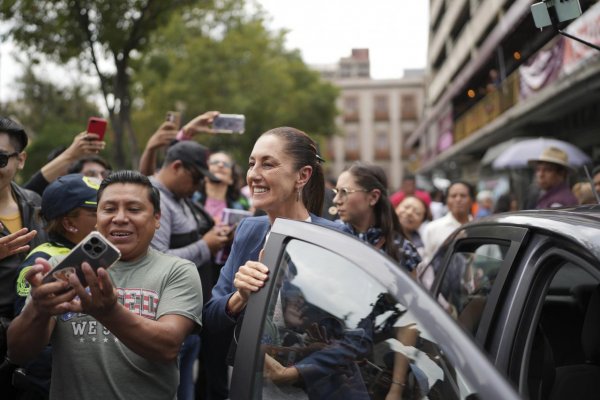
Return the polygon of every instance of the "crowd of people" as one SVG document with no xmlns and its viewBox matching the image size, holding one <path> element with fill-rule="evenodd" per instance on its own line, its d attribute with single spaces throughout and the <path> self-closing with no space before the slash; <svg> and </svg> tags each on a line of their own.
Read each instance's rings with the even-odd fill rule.
<svg viewBox="0 0 600 400">
<path fill-rule="evenodd" d="M 262 289 L 269 276 L 269 269 L 262 261 L 262 250 L 274 220 L 281 217 L 324 226 L 351 234 L 389 256 L 404 270 L 427 286 L 433 277 L 421 272 L 453 230 L 473 219 L 520 208 L 517 200 L 510 192 L 497 197 L 485 189 L 476 194 L 473 186 L 467 181 L 453 181 L 444 192 L 418 190 L 415 175 L 405 175 L 399 192 L 389 193 L 385 170 L 373 164 L 356 162 L 342 172 L 328 189 L 321 156 L 316 143 L 308 134 L 288 126 L 265 131 L 255 143 L 249 159 L 245 182 L 241 178 L 242 170 L 226 150 L 210 150 L 194 140 L 176 140 L 179 131 L 194 139 L 209 131 L 218 112 L 206 112 L 180 128 L 171 121 L 163 122 L 147 143 L 138 169 L 114 171 L 101 155 L 107 144 L 92 133 L 81 132 L 69 147 L 53 157 L 21 187 L 13 179 L 24 166 L 29 139 L 22 125 L 0 116 L 0 356 L 5 360 L 0 367 L 0 382 L 5 398 L 31 399 L 60 398 L 134 398 L 226 399 L 239 332 L 250 295 Z M 548 208 L 596 202 L 594 192 L 600 191 L 600 166 L 592 171 L 593 183 L 578 183 L 572 190 L 568 185 L 571 169 L 566 152 L 550 147 L 530 162 L 535 172 L 535 189 L 525 201 L 525 208 Z M 42 278 L 94 229 L 106 237 L 122 253 L 119 262 L 94 271 L 87 262 L 81 265 L 86 287 L 76 274 L 46 284 Z M 309 382 L 310 367 L 308 359 L 286 368 L 267 355 L 264 374 L 276 382 Z M 232 225 L 223 220 L 225 210 L 250 210 L 254 214 Z M 408 363 L 397 356 L 394 362 L 394 380 L 402 380 Z M 399 398 L 398 388 L 391 387 L 387 398 Z M 90 382 L 103 381 L 90 392 Z M 334 385 L 335 375 L 330 379 L 324 385 Z M 195 375 L 195 361 L 201 366 Z"/>
</svg>

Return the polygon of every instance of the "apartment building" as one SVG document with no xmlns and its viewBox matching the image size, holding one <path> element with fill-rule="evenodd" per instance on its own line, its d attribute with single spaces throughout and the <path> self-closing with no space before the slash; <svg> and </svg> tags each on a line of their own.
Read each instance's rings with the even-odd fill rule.
<svg viewBox="0 0 600 400">
<path fill-rule="evenodd" d="M 480 161 L 488 149 L 509 139 L 530 136 L 544 136 L 553 137 L 574 143 L 594 158 L 600 158 L 600 52 L 575 41 L 556 34 L 552 28 L 536 29 L 530 10 L 531 5 L 539 0 L 430 0 L 430 24 L 424 117 L 406 142 L 419 153 L 417 171 L 421 173 L 476 181 L 485 175 L 499 173 Z M 600 44 L 600 4 L 595 0 L 580 0 L 583 15 L 559 26 L 567 32 L 596 44 Z"/>
<path fill-rule="evenodd" d="M 354 161 L 364 161 L 378 164 L 384 169 L 388 177 L 390 189 L 399 188 L 403 173 L 414 170 L 414 158 L 406 149 L 404 142 L 415 130 L 419 122 L 424 102 L 424 70 L 406 70 L 403 78 L 390 80 L 377 80 L 370 77 L 369 49 L 353 49 L 350 57 L 342 58 L 335 68 L 321 66 L 319 69 L 324 77 L 330 80 L 341 89 L 337 102 L 337 106 L 340 113 L 336 121 L 338 132 L 327 143 L 328 174 L 335 178 Z"/>
</svg>

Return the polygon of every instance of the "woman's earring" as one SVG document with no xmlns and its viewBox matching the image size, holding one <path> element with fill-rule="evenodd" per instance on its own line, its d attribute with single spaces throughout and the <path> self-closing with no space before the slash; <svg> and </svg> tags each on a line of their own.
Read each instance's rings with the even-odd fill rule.
<svg viewBox="0 0 600 400">
<path fill-rule="evenodd" d="M 301 194 L 301 190 L 299 187 L 297 190 L 296 201 L 299 202 L 300 200 Z"/>
</svg>

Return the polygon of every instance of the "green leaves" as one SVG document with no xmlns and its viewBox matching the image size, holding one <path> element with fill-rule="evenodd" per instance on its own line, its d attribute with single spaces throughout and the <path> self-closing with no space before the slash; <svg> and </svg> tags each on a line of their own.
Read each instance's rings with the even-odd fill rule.
<svg viewBox="0 0 600 400">
<path fill-rule="evenodd" d="M 276 126 L 291 125 L 312 134 L 327 135 L 334 132 L 336 88 L 320 79 L 319 75 L 304 64 L 298 52 L 285 50 L 284 33 L 267 31 L 262 13 L 250 14 L 232 2 L 221 2 L 220 7 L 214 10 L 187 9 L 181 16 L 173 16 L 169 24 L 157 32 L 148 48 L 149 52 L 135 63 L 134 85 L 137 108 L 133 116 L 136 126 L 143 126 L 139 140 L 144 143 L 161 122 L 166 111 L 184 106 L 184 121 L 207 110 L 218 110 L 224 113 L 240 113 L 246 115 L 246 134 L 239 136 L 220 135 L 203 137 L 199 140 L 210 147 L 221 148 L 233 152 L 240 161 L 246 161 L 256 138 L 263 132 Z"/>
</svg>

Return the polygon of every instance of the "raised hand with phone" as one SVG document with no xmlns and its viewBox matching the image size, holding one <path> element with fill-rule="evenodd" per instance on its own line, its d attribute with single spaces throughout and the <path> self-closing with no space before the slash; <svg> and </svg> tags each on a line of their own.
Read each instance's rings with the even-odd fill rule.
<svg viewBox="0 0 600 400">
<path fill-rule="evenodd" d="M 148 141 L 140 158 L 139 171 L 148 176 L 154 174 L 157 162 L 158 153 L 161 148 L 166 148 L 175 141 L 191 140 L 195 134 L 202 132 L 211 133 L 211 125 L 215 116 L 220 113 L 216 111 L 212 111 L 206 112 L 194 118 L 180 129 L 181 119 L 181 113 L 174 111 L 167 111 L 165 120 L 153 134 Z"/>
<path fill-rule="evenodd" d="M 106 144 L 103 139 L 106 126 L 104 120 L 104 124 L 88 123 L 87 130 L 76 134 L 70 146 L 40 169 L 23 187 L 32 190 L 41 195 L 46 187 L 60 176 L 67 174 L 70 167 L 76 162 L 83 158 L 91 156 L 95 156 L 105 149 Z M 93 119 L 98 120 L 95 116 L 89 119 Z"/>
<path fill-rule="evenodd" d="M 207 133 L 214 133 L 212 129 L 213 120 L 220 114 L 218 111 L 208 111 L 194 118 L 189 122 L 183 126 L 178 135 L 177 140 L 187 140 L 191 139 L 194 135 L 202 132 Z"/>
</svg>

